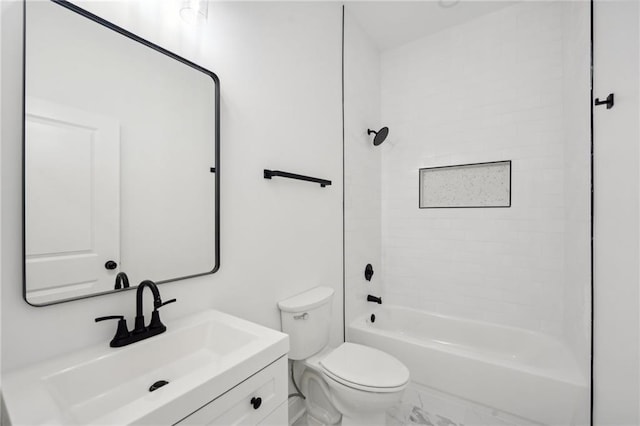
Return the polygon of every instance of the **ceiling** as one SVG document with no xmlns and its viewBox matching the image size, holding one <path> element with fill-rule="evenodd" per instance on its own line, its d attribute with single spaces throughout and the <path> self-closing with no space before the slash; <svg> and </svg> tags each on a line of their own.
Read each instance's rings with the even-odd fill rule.
<svg viewBox="0 0 640 426">
<path fill-rule="evenodd" d="M 436 0 L 424 1 L 349 1 L 345 3 L 347 11 L 352 15 L 377 46 L 382 50 L 393 48 L 427 35 L 435 33 L 449 27 L 454 26 L 500 9 L 514 4 L 518 1 L 504 0 L 500 1 L 454 0 Z"/>
</svg>

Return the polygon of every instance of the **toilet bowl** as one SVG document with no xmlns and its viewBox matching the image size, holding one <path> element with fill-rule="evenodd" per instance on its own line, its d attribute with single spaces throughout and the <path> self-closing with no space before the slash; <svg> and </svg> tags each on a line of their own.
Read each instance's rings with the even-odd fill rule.
<svg viewBox="0 0 640 426">
<path fill-rule="evenodd" d="M 344 343 L 336 348 L 327 348 L 318 354 L 303 361 L 305 368 L 301 382 L 302 392 L 307 394 L 314 381 L 325 383 L 316 385 L 324 395 L 324 401 L 313 397 L 305 404 L 309 414 L 320 422 L 334 425 L 342 414 L 342 425 L 385 425 L 385 411 L 400 401 L 403 393 L 409 382 L 409 370 L 395 358 L 379 350 L 353 343 Z M 332 405 L 328 407 L 325 401 L 329 401 Z"/>
<path fill-rule="evenodd" d="M 289 334 L 290 340 L 289 358 L 302 363 L 305 367 L 301 380 L 301 392 L 306 395 L 305 404 L 308 414 L 319 423 L 328 425 L 337 424 L 342 419 L 342 425 L 385 425 L 385 411 L 399 402 L 410 378 L 408 369 L 398 360 L 385 352 L 359 344 L 345 342 L 335 348 L 328 347 L 330 323 L 331 301 L 333 290 L 327 287 L 318 287 L 278 303 L 281 312 L 282 330 Z"/>
</svg>

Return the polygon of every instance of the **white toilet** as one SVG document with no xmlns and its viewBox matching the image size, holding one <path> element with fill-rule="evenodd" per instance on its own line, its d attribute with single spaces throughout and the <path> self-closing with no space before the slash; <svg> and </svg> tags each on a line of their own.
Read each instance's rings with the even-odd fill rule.
<svg viewBox="0 0 640 426">
<path fill-rule="evenodd" d="M 290 347 L 289 358 L 296 361 L 301 360 L 306 367 L 301 379 L 301 390 L 306 396 L 305 402 L 308 414 L 321 424 L 337 424 L 342 416 L 342 425 L 385 425 L 385 411 L 399 401 L 409 381 L 409 371 L 400 361 L 388 354 L 376 349 L 353 343 L 343 343 L 336 348 L 328 347 L 331 323 L 331 302 L 334 291 L 327 287 L 318 287 L 279 302 L 278 306 L 281 312 L 282 331 L 290 335 Z"/>
</svg>

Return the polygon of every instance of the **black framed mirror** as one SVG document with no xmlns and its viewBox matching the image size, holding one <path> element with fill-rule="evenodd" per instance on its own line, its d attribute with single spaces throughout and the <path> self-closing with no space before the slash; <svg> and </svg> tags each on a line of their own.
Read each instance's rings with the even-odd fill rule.
<svg viewBox="0 0 640 426">
<path fill-rule="evenodd" d="M 43 306 L 130 289 L 145 279 L 163 283 L 214 273 L 220 265 L 220 82 L 214 73 L 66 1 L 25 1 L 24 9 L 23 201 L 24 299 L 30 305 Z"/>
</svg>

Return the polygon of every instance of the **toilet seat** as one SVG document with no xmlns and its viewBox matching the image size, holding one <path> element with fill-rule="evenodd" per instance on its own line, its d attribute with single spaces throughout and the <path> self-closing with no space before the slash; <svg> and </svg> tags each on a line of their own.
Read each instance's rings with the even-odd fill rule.
<svg viewBox="0 0 640 426">
<path fill-rule="evenodd" d="M 319 363 L 325 376 L 330 379 L 348 387 L 362 391 L 383 393 L 390 392 L 397 392 L 405 387 L 409 380 L 409 370 L 398 360 L 389 354 L 373 348 L 357 344 L 346 342 L 321 359 Z"/>
<path fill-rule="evenodd" d="M 350 382 L 340 378 L 330 373 L 323 369 L 322 374 L 327 382 L 334 382 L 348 388 L 363 392 L 378 393 L 393 393 L 402 391 L 407 385 L 407 383 L 396 387 L 374 387 L 366 386 Z"/>
</svg>

